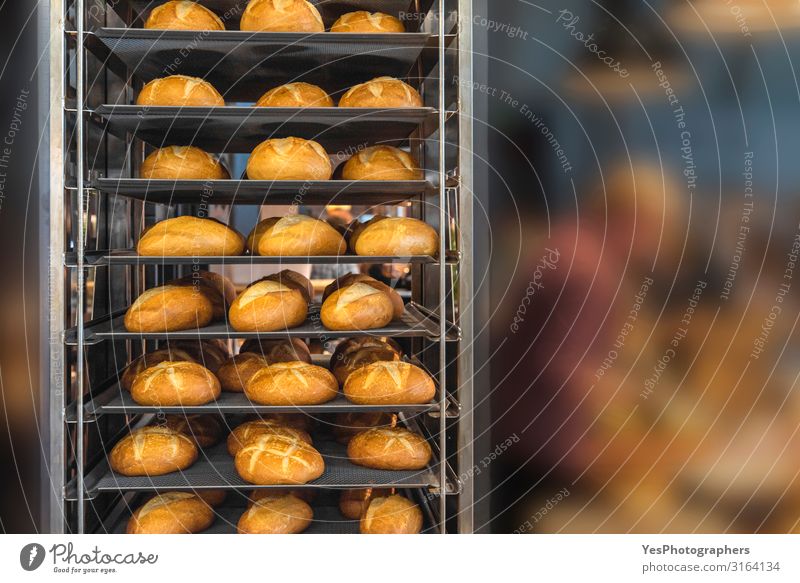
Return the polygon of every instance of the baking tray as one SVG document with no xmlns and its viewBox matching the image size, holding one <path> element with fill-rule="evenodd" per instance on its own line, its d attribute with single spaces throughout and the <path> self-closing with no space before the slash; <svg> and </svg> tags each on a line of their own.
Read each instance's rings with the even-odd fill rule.
<svg viewBox="0 0 800 583">
<path fill-rule="evenodd" d="M 406 77 L 430 39 L 430 33 L 325 33 L 255 32 L 234 30 L 218 31 L 175 31 L 117 28 L 100 28 L 91 33 L 129 68 L 134 76 L 144 82 L 176 73 L 204 78 L 217 88 L 227 101 L 255 101 L 267 90 L 283 83 L 303 81 L 320 85 L 337 100 L 341 93 L 350 87 L 378 76 Z"/>
<path fill-rule="evenodd" d="M 92 182 L 94 188 L 109 195 L 129 197 L 151 203 L 168 204 L 199 204 L 203 202 L 217 204 L 297 204 L 298 198 L 302 196 L 302 205 L 345 204 L 373 205 L 378 204 L 396 204 L 434 191 L 432 184 L 424 180 L 408 181 L 348 181 L 344 180 L 310 181 L 205 180 L 155 180 L 136 178 L 98 178 Z"/>
<path fill-rule="evenodd" d="M 171 145 L 193 145 L 214 153 L 231 152 L 249 153 L 260 143 L 269 138 L 299 137 L 319 141 L 331 156 L 343 161 L 367 145 L 380 144 L 400 146 L 404 144 L 412 132 L 425 125 L 429 132 L 436 127 L 436 110 L 428 107 L 410 108 L 280 108 L 240 106 L 204 107 L 147 106 L 120 104 L 99 106 L 91 112 L 100 118 L 112 133 L 119 136 L 130 133 L 156 147 Z"/>
</svg>

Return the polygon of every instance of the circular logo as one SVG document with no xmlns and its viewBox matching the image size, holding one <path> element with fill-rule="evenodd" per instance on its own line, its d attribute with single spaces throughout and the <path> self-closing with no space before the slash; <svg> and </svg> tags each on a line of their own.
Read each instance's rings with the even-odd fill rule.
<svg viewBox="0 0 800 583">
<path fill-rule="evenodd" d="M 46 553 L 44 547 L 37 543 L 30 543 L 23 547 L 20 553 L 20 563 L 23 569 L 27 571 L 33 571 L 40 567 L 44 560 Z"/>
</svg>

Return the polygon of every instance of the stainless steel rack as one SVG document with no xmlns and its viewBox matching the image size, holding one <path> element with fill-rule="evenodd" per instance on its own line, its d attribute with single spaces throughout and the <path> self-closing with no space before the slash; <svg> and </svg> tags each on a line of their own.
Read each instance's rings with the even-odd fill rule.
<svg viewBox="0 0 800 583">
<path fill-rule="evenodd" d="M 210 449 L 187 471 L 151 478 L 126 478 L 109 471 L 105 453 L 130 428 L 177 409 L 140 407 L 118 388 L 116 377 L 126 362 L 165 339 L 296 337 L 331 339 L 363 333 L 325 331 L 313 311 L 303 327 L 267 334 L 239 333 L 223 324 L 173 334 L 131 334 L 121 325 L 120 315 L 139 293 L 197 265 L 262 265 L 286 263 L 408 263 L 413 280 L 410 304 L 403 320 L 371 334 L 399 337 L 435 378 L 438 392 L 433 403 L 412 406 L 362 407 L 340 398 L 322 406 L 296 408 L 311 416 L 323 416 L 345 411 L 389 410 L 428 438 L 436 455 L 429 468 L 416 472 L 377 471 L 352 465 L 339 444 L 320 441 L 328 469 L 320 479 L 303 487 L 324 490 L 376 485 L 403 488 L 424 508 L 427 532 L 472 532 L 472 239 L 471 1 L 465 0 L 315 0 L 327 25 L 344 12 L 360 9 L 404 15 L 409 32 L 391 35 L 248 33 L 232 30 L 212 33 L 143 31 L 143 13 L 161 2 L 144 0 L 52 0 L 51 5 L 51 86 L 53 121 L 51 125 L 51 296 L 50 463 L 52 486 L 49 510 L 51 532 L 120 532 L 134 502 L 149 492 L 171 489 L 224 488 L 237 497 L 256 487 L 240 480 L 223 448 Z M 141 258 L 134 251 L 139 231 L 160 217 L 192 213 L 202 194 L 223 205 L 291 204 L 302 191 L 304 204 L 402 205 L 408 213 L 437 227 L 441 246 L 436 256 L 267 258 L 263 257 Z M 339 161 L 368 144 L 394 144 L 409 148 L 423 164 L 425 180 L 397 182 L 312 181 L 308 182 L 142 180 L 137 170 L 149 148 L 169 144 L 194 145 L 223 155 L 247 153 L 262 139 L 289 135 L 316 139 Z M 384 74 L 403 78 L 420 89 L 425 107 L 393 110 L 347 108 L 265 109 L 249 106 L 264 90 L 284 82 L 302 80 L 320 84 L 335 96 L 349 86 Z M 221 89 L 230 106 L 214 108 L 143 108 L 132 104 L 142 83 L 170 73 L 203 76 Z M 255 406 L 240 395 L 225 395 L 213 405 L 184 409 L 185 413 L 208 412 L 227 416 L 287 411 L 283 408 Z M 358 525 L 341 519 L 330 505 L 321 505 L 311 532 L 355 532 Z M 199 0 L 223 16 L 229 29 L 235 29 L 247 0 Z M 211 532 L 233 532 L 243 506 L 225 506 Z"/>
</svg>

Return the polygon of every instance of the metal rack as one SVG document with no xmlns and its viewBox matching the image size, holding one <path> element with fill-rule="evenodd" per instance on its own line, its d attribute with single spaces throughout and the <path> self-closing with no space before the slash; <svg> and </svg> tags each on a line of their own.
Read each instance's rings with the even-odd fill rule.
<svg viewBox="0 0 800 583">
<path fill-rule="evenodd" d="M 301 189 L 307 205 L 339 204 L 400 205 L 438 229 L 441 245 L 437 257 L 357 257 L 357 262 L 410 264 L 413 296 L 403 319 L 371 334 L 400 337 L 438 383 L 435 401 L 420 406 L 357 406 L 341 398 L 322 406 L 296 408 L 312 416 L 343 411 L 391 411 L 428 438 L 435 452 L 431 466 L 419 472 L 385 472 L 353 466 L 340 445 L 323 441 L 319 448 L 326 460 L 326 474 L 304 487 L 327 491 L 346 487 L 383 486 L 402 488 L 417 500 L 426 515 L 426 532 L 472 532 L 472 291 L 471 2 L 466 0 L 315 0 L 327 25 L 344 12 L 361 9 L 409 15 L 407 33 L 389 35 L 217 32 L 143 31 L 142 14 L 161 2 L 142 0 L 52 0 L 51 5 L 51 167 L 50 462 L 52 488 L 48 507 L 50 532 L 119 532 L 132 506 L 146 492 L 173 489 L 225 488 L 234 500 L 255 487 L 237 476 L 230 457 L 217 447 L 202 452 L 199 462 L 183 472 L 150 478 L 123 478 L 108 470 L 105 453 L 130 428 L 173 409 L 139 407 L 118 389 L 117 376 L 128 361 L 167 336 L 127 333 L 119 319 L 135 296 L 198 263 L 196 257 L 140 258 L 133 251 L 140 229 L 169 213 L 190 214 L 201 189 L 221 205 L 289 204 Z M 143 180 L 136 175 L 148 147 L 174 143 L 197 145 L 213 153 L 246 154 L 263 138 L 289 136 L 315 138 L 331 151 L 345 151 L 375 143 L 409 146 L 425 170 L 424 180 L 400 182 L 357 182 L 338 180 L 303 182 Z M 333 93 L 382 74 L 405 78 L 420 89 L 426 107 L 390 110 L 336 108 L 274 109 L 237 105 L 214 108 L 143 108 L 132 104 L 135 93 L 145 81 L 168 73 L 202 76 L 222 89 L 227 101 L 251 103 L 267 88 L 295 80 L 317 83 Z M 175 339 L 272 337 L 335 338 L 363 334 L 357 331 L 332 332 L 321 327 L 313 306 L 307 323 L 289 331 L 257 335 L 237 332 L 223 324 L 167 335 Z M 254 406 L 240 395 L 225 395 L 217 402 L 183 412 L 212 412 L 226 416 L 283 411 L 281 407 Z M 343 521 L 325 504 L 317 512 L 316 532 L 353 532 L 357 526 Z M 228 17 L 228 28 L 234 29 L 245 0 L 201 0 L 202 4 Z M 235 504 L 224 507 L 211 532 L 231 532 L 240 508 Z M 277 264 L 282 258 L 203 258 L 203 264 Z M 305 257 L 291 263 L 347 263 L 348 257 Z"/>
</svg>

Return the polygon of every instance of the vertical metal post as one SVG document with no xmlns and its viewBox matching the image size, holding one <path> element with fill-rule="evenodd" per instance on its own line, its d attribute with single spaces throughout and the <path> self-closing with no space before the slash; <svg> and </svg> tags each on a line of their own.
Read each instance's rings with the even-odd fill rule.
<svg viewBox="0 0 800 583">
<path fill-rule="evenodd" d="M 440 462 L 439 474 L 440 490 L 440 534 L 446 534 L 447 463 L 446 438 L 446 426 L 447 384 L 446 380 L 447 352 L 446 348 L 447 316 L 446 304 L 447 284 L 446 244 L 448 240 L 449 222 L 446 215 L 446 173 L 446 105 L 445 60 L 446 0 L 439 0 L 438 13 L 438 37 L 439 73 L 438 93 L 439 158 L 439 303 L 440 328 L 439 333 L 439 373 L 440 391 L 439 440 Z"/>
<path fill-rule="evenodd" d="M 78 533 L 85 533 L 84 473 L 85 455 L 84 431 L 84 300 L 85 273 L 84 268 L 85 230 L 84 205 L 84 97 L 84 0 L 75 0 L 77 32 L 76 49 L 76 174 L 78 201 L 78 229 L 76 246 L 77 258 L 77 342 L 76 382 L 77 386 L 76 402 L 77 422 L 77 525 Z"/>
</svg>

